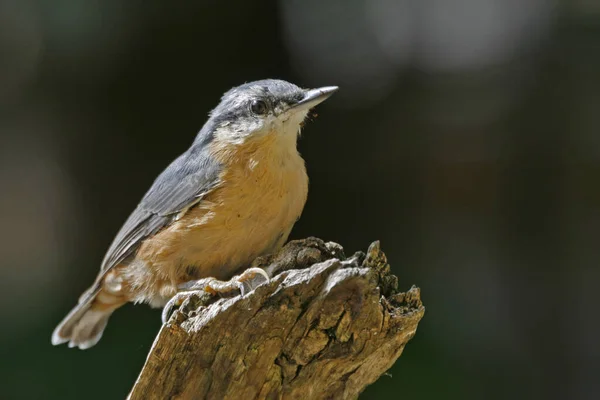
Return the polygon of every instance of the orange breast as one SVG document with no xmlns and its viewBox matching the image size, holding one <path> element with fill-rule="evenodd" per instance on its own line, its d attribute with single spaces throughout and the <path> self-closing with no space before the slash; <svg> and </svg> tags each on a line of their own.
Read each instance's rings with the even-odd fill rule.
<svg viewBox="0 0 600 400">
<path fill-rule="evenodd" d="M 248 267 L 257 256 L 271 252 L 284 244 L 295 222 L 301 213 L 307 198 L 308 180 L 303 160 L 294 147 L 292 152 L 277 148 L 277 142 L 253 143 L 245 148 L 237 149 L 236 155 L 228 154 L 228 165 L 224 170 L 219 187 L 175 222 L 151 238 L 147 239 L 136 254 L 136 262 L 142 262 L 156 275 L 178 283 L 189 279 L 190 266 L 195 268 L 195 278 L 212 276 L 221 279 L 228 279 L 239 270 Z"/>
</svg>

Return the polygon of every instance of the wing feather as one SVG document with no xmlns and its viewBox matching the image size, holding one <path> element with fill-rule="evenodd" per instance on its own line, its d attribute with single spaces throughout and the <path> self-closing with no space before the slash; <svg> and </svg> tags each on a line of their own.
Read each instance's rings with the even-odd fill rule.
<svg viewBox="0 0 600 400">
<path fill-rule="evenodd" d="M 157 178 L 140 203 L 126 221 L 109 248 L 102 263 L 101 270 L 97 283 L 105 273 L 131 255 L 141 244 L 144 239 L 156 233 L 174 220 L 181 211 L 198 202 L 219 183 L 220 165 L 206 152 L 194 152 L 192 148 L 172 162 Z"/>
</svg>

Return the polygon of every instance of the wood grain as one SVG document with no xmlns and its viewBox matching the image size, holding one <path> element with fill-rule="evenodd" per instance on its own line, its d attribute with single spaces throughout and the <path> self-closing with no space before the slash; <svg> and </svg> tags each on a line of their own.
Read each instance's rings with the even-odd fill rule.
<svg viewBox="0 0 600 400">
<path fill-rule="evenodd" d="M 243 296 L 238 293 L 226 298 L 204 294 L 192 295 L 161 329 L 151 349 L 146 362 L 130 394 L 128 399 L 353 399 L 391 367 L 401 354 L 406 344 L 415 334 L 418 323 L 424 314 L 419 288 L 413 287 L 405 293 L 397 292 L 397 278 L 393 275 L 378 242 L 373 243 L 366 253 L 359 252 L 346 258 L 340 245 L 310 238 L 291 242 L 275 255 L 257 259 L 252 265 L 265 268 L 275 278 Z"/>
</svg>

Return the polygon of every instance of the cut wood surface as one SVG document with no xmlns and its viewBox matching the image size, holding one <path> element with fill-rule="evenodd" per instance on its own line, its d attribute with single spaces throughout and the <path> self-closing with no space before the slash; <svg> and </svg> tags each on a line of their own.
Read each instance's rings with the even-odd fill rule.
<svg viewBox="0 0 600 400">
<path fill-rule="evenodd" d="M 265 269 L 273 278 L 242 296 L 237 290 L 229 297 L 213 296 L 207 293 L 192 294 L 161 329 L 151 349 L 145 364 L 129 396 L 133 399 L 354 399 L 393 365 L 415 332 L 424 312 L 419 289 L 413 286 L 406 292 L 397 292 L 397 278 L 393 275 L 378 242 L 373 243 L 366 253 L 359 252 L 347 258 L 340 245 L 314 238 L 290 242 L 278 254 L 257 259 L 252 265 Z"/>
</svg>

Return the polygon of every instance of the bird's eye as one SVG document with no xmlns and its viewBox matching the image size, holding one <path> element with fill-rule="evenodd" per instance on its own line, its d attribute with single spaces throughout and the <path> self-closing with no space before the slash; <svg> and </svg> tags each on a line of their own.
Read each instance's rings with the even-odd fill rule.
<svg viewBox="0 0 600 400">
<path fill-rule="evenodd" d="M 264 101 L 260 100 L 254 100 L 251 104 L 251 110 L 254 114 L 259 115 L 264 115 L 267 113 L 268 109 L 267 105 Z"/>
</svg>

